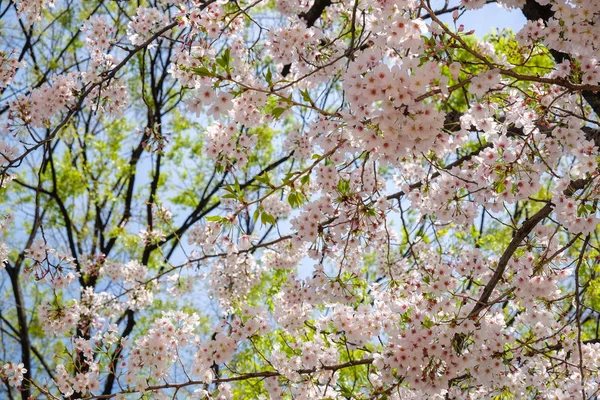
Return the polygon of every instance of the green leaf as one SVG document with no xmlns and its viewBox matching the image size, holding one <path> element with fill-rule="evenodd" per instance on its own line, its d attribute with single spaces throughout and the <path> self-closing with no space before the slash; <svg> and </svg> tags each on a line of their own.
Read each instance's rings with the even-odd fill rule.
<svg viewBox="0 0 600 400">
<path fill-rule="evenodd" d="M 276 107 L 271 113 L 271 115 L 275 118 L 279 118 L 282 114 L 282 113 L 286 111 L 286 108 L 278 107 Z"/>
<path fill-rule="evenodd" d="M 338 182 L 337 188 L 339 192 L 343 195 L 349 194 L 350 190 L 350 184 L 349 180 L 344 179 L 340 179 Z"/>
<path fill-rule="evenodd" d="M 235 188 L 229 184 L 225 184 L 225 186 L 223 188 L 224 191 L 235 194 L 236 192 Z"/>
<path fill-rule="evenodd" d="M 308 89 L 303 89 L 305 90 L 301 90 L 301 92 L 300 92 L 304 101 L 305 101 L 312 104 L 313 103 L 308 91 Z"/>
<path fill-rule="evenodd" d="M 504 183 L 502 182 L 498 182 L 496 186 L 496 193 L 503 193 L 506 188 Z"/>
<path fill-rule="evenodd" d="M 257 182 L 270 186 L 271 185 L 269 177 L 266 173 L 255 178 Z"/>
<path fill-rule="evenodd" d="M 258 207 L 254 212 L 253 215 L 253 221 L 255 224 L 258 219 L 260 215 L 260 211 Z"/>
<path fill-rule="evenodd" d="M 298 203 L 297 196 L 295 192 L 291 192 L 288 197 L 288 202 L 294 209 Z"/>
<path fill-rule="evenodd" d="M 272 74 L 270 68 L 268 68 L 265 77 L 266 81 L 269 85 L 269 87 L 272 87 Z"/>
<path fill-rule="evenodd" d="M 230 54 L 230 49 L 228 48 L 224 51 L 223 55 L 216 60 L 216 63 L 224 69 L 224 70 L 229 71 L 230 67 L 230 59 L 231 61 Z"/>
<path fill-rule="evenodd" d="M 275 219 L 273 216 L 266 212 L 263 212 L 261 215 L 261 223 L 264 225 L 274 225 L 275 223 Z"/>
<path fill-rule="evenodd" d="M 214 77 L 215 75 L 205 67 L 196 67 L 198 68 L 193 68 L 193 72 L 197 75 L 202 76 L 207 76 Z"/>
</svg>

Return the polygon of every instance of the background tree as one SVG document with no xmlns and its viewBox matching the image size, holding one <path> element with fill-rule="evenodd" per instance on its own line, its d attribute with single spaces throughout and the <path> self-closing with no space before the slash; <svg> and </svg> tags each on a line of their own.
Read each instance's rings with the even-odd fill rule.
<svg viewBox="0 0 600 400">
<path fill-rule="evenodd" d="M 594 1 L 502 0 L 500 6 L 520 9 L 529 22 L 519 32 L 501 31 L 480 39 L 461 24 L 463 15 L 492 1 L 473 0 L 438 5 L 418 0 L 287 1 L 24 1 L 0 2 L 2 36 L 0 58 L 0 147 L 1 211 L 0 396 L 8 398 L 355 398 L 597 398 L 600 329 L 598 283 L 598 122 L 600 75 L 597 61 L 600 7 Z"/>
</svg>

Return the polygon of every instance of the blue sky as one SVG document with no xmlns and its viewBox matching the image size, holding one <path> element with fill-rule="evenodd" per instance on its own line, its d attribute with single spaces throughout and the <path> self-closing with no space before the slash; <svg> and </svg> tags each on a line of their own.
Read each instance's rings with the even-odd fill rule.
<svg viewBox="0 0 600 400">
<path fill-rule="evenodd" d="M 458 21 L 466 26 L 464 31 L 475 30 L 475 35 L 482 37 L 489 33 L 494 29 L 499 28 L 510 28 L 515 32 L 519 31 L 526 21 L 526 19 L 520 9 L 514 10 L 507 10 L 497 4 L 494 3 L 485 5 L 483 8 L 476 10 L 470 10 L 464 13 Z M 432 1 L 432 5 L 436 10 L 443 7 L 443 1 Z M 452 19 L 451 14 L 446 14 L 440 18 L 445 22 L 451 23 Z"/>
</svg>

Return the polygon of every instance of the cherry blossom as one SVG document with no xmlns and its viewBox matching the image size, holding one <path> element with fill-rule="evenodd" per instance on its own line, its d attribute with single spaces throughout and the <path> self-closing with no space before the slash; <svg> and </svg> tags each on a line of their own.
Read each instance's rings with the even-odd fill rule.
<svg viewBox="0 0 600 400">
<path fill-rule="evenodd" d="M 3 209 L 0 224 L 0 273 L 6 281 L 1 317 L 6 348 L 0 374 L 11 397 L 119 398 L 366 398 L 415 399 L 470 398 L 594 398 L 598 390 L 599 355 L 597 302 L 599 139 L 598 5 L 588 0 L 498 1 L 501 6 L 524 14 L 529 20 L 516 34 L 503 30 L 480 39 L 462 16 L 487 5 L 485 0 L 463 0 L 434 11 L 426 1 L 407 0 L 239 2 L 167 0 L 137 7 L 132 4 L 100 5 L 89 13 L 65 3 L 20 1 L 7 11 L 25 34 L 24 42 L 4 47 L 23 51 L 0 54 L 1 128 L 0 147 L 0 187 Z M 72 22 L 77 28 L 48 42 L 38 34 L 38 24 L 61 32 Z M 65 11 L 71 21 L 54 15 Z"/>
</svg>

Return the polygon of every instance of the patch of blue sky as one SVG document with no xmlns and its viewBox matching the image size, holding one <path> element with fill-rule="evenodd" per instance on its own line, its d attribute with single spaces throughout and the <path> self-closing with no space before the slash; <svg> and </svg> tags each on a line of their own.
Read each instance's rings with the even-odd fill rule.
<svg viewBox="0 0 600 400">
<path fill-rule="evenodd" d="M 479 9 L 473 10 L 468 10 L 461 14 L 456 24 L 463 24 L 466 31 L 474 30 L 474 34 L 478 37 L 482 38 L 486 35 L 496 30 L 505 29 L 510 29 L 516 33 L 525 25 L 526 19 L 520 9 L 513 9 L 509 10 L 496 3 L 488 3 Z M 453 24 L 452 13 L 446 13 L 439 16 L 440 20 L 451 25 Z M 444 8 L 444 0 L 432 0 L 431 5 L 432 9 L 437 10 Z M 449 9 L 457 5 L 458 1 L 450 1 L 447 7 Z"/>
</svg>

